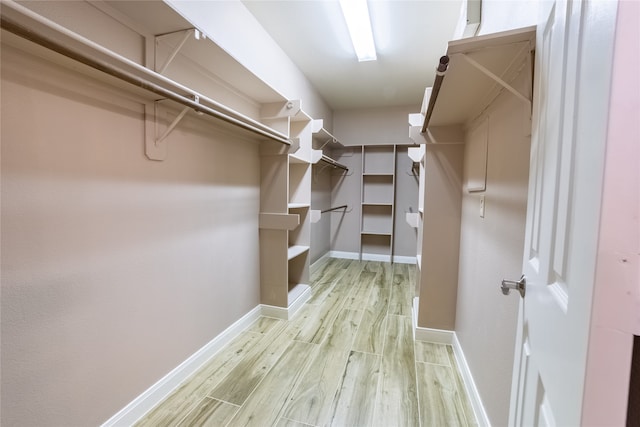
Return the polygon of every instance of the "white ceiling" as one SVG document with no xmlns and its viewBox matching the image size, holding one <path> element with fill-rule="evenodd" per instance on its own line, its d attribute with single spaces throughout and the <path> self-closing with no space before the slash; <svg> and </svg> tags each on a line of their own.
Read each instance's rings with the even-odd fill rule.
<svg viewBox="0 0 640 427">
<path fill-rule="evenodd" d="M 347 30 L 337 0 L 243 0 L 244 4 L 312 83 L 333 110 L 421 104 L 425 87 L 432 85 L 435 70 L 439 57 L 443 55 L 457 25 L 462 0 L 369 0 L 369 7 L 378 57 L 377 61 L 359 63 L 352 48 Z"/>
</svg>

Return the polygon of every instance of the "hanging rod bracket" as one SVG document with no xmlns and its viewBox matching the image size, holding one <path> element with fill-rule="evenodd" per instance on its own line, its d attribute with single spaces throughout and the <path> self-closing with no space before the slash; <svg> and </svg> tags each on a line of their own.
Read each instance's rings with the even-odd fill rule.
<svg viewBox="0 0 640 427">
<path fill-rule="evenodd" d="M 300 112 L 301 108 L 301 100 L 289 100 L 289 101 L 270 103 L 262 104 L 260 110 L 260 118 L 264 120 L 265 119 L 277 119 L 281 118 L 292 117 L 296 115 Z"/>
</svg>

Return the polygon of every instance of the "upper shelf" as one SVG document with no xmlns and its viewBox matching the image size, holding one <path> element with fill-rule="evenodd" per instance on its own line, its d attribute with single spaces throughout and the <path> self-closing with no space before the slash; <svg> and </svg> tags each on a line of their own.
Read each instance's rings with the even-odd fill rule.
<svg viewBox="0 0 640 427">
<path fill-rule="evenodd" d="M 526 64 L 535 45 L 535 26 L 521 29 L 460 40 L 450 42 L 447 51 L 449 58 L 449 65 L 440 90 L 430 122 L 429 126 L 444 126 L 465 123 L 482 110 L 492 101 L 501 87 L 499 83 L 479 69 L 467 59 L 474 61 L 502 80 L 508 82 Z"/>
<path fill-rule="evenodd" d="M 531 104 L 531 87 L 524 94 L 511 86 L 511 81 L 524 69 L 532 78 L 532 52 L 535 48 L 535 38 L 536 26 L 458 40 L 449 42 L 446 54 L 449 58 L 448 65 L 436 98 L 431 101 L 432 91 L 426 90 L 421 116 L 423 120 L 429 103 L 433 104 L 432 111 L 427 127 L 431 129 L 438 127 L 462 127 L 480 114 L 495 98 L 503 90 L 507 90 L 526 103 Z M 415 142 L 424 143 L 416 134 L 416 130 L 412 129 L 411 137 Z M 417 116 L 409 120 L 412 128 L 417 127 Z"/>
<path fill-rule="evenodd" d="M 201 38 L 190 37 L 180 50 L 180 55 L 187 58 L 199 67 L 199 72 L 206 73 L 212 78 L 217 79 L 232 87 L 234 91 L 240 92 L 257 103 L 261 104 L 285 101 L 285 97 L 258 77 L 215 43 L 203 34 Z M 118 11 L 152 33 L 157 37 L 157 43 L 169 47 L 175 47 L 181 40 L 183 36 L 180 30 L 192 29 L 194 25 L 184 18 L 164 1 L 107 1 L 108 6 Z M 160 56 L 156 61 L 156 68 L 161 67 L 166 58 Z M 170 65 L 166 71 L 170 77 L 173 71 Z"/>
<path fill-rule="evenodd" d="M 313 148 L 320 150 L 326 148 L 343 147 L 339 140 L 323 127 L 323 122 L 322 118 L 317 120 L 313 120 L 312 124 L 313 140 Z"/>
<path fill-rule="evenodd" d="M 291 143 L 287 135 L 259 121 L 259 111 L 255 114 L 251 114 L 231 108 L 215 99 L 211 98 L 209 93 L 200 92 L 185 84 L 161 74 L 115 51 L 108 49 L 93 40 L 92 34 L 80 34 L 72 31 L 64 26 L 65 22 L 55 22 L 14 1 L 6 0 L 3 4 L 3 12 L 2 29 L 14 34 L 23 39 L 35 43 L 35 45 L 27 45 L 12 38 L 16 44 L 29 49 L 36 45 L 61 55 L 50 58 L 64 64 L 75 60 L 73 68 L 91 75 L 150 99 L 168 99 L 186 107 L 180 118 L 190 109 L 230 125 L 289 146 Z M 139 5 L 144 3 L 147 21 L 156 20 L 155 9 L 164 7 L 161 14 L 165 30 L 175 31 L 175 27 L 186 27 L 183 33 L 187 34 L 194 29 L 186 21 L 161 2 L 115 2 L 119 3 L 135 3 Z M 218 62 L 216 69 L 234 71 L 226 74 L 243 74 L 246 78 L 247 70 L 240 71 L 241 66 L 220 49 L 212 42 L 207 40 L 205 44 L 209 52 L 221 61 L 225 58 L 226 64 Z M 262 82 L 263 89 L 260 102 L 267 100 L 277 103 L 288 103 L 282 96 L 271 90 L 267 97 L 265 86 Z M 138 26 L 145 27 L 146 22 L 135 21 Z M 254 76 L 251 84 L 258 84 L 259 79 Z M 133 22 L 132 16 L 125 15 L 125 20 Z M 147 33 L 139 32 L 147 38 Z M 83 67 L 78 67 L 77 63 L 82 63 Z M 244 85 L 252 85 L 246 81 Z"/>
</svg>

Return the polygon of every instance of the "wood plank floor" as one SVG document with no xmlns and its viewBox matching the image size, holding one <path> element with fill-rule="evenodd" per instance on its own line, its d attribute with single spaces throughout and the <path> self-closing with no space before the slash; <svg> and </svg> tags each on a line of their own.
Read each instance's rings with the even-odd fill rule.
<svg viewBox="0 0 640 427">
<path fill-rule="evenodd" d="M 362 262 L 330 258 L 314 266 L 311 273 L 312 297 L 290 322 L 262 316 L 208 362 L 201 369 L 138 422 L 137 426 L 264 426 L 290 427 L 321 426 L 381 426 L 473 426 L 477 425 L 457 367 L 451 346 L 413 340 L 411 312 L 414 266 L 366 261 Z"/>
</svg>

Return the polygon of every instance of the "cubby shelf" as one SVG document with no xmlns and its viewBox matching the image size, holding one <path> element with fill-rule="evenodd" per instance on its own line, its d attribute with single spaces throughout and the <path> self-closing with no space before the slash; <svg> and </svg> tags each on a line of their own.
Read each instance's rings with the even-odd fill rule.
<svg viewBox="0 0 640 427">
<path fill-rule="evenodd" d="M 289 260 L 293 259 L 302 254 L 308 251 L 309 251 L 310 247 L 308 246 L 295 245 L 288 248 L 287 257 L 288 255 L 288 260 Z"/>
</svg>

